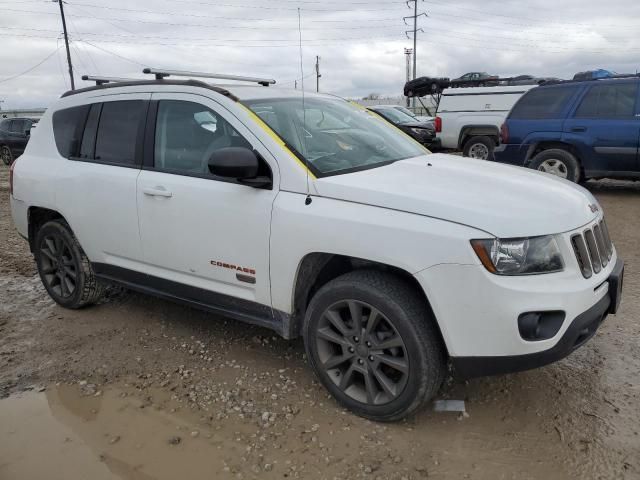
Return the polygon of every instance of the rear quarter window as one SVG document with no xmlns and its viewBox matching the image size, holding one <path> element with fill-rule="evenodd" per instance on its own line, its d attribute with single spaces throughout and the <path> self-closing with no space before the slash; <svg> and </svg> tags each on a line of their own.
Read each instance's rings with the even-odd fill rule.
<svg viewBox="0 0 640 480">
<path fill-rule="evenodd" d="M 89 106 L 85 105 L 56 111 L 53 115 L 53 128 L 56 146 L 61 156 L 68 158 L 76 156 L 80 145 L 82 132 L 89 108 Z"/>
<path fill-rule="evenodd" d="M 509 116 L 510 119 L 544 119 L 557 118 L 575 93 L 578 87 L 574 86 L 564 86 L 562 87 L 542 88 L 538 87 L 533 89 L 528 92 L 517 102 Z"/>
</svg>

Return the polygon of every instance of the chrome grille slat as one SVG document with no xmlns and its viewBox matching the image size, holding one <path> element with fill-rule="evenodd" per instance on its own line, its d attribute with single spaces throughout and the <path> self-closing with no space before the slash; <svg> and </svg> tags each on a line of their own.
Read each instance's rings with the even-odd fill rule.
<svg viewBox="0 0 640 480">
<path fill-rule="evenodd" d="M 602 268 L 601 261 L 599 256 L 595 238 L 592 230 L 590 229 L 584 232 L 584 235 L 586 242 L 593 270 L 596 274 L 600 272 Z"/>
<path fill-rule="evenodd" d="M 600 226 L 606 246 L 607 252 L 607 256 L 608 260 L 610 260 L 612 256 L 613 252 L 613 245 L 611 240 L 606 222 L 603 217 L 601 223 L 600 221 Z"/>
<path fill-rule="evenodd" d="M 608 263 L 608 252 L 603 238 L 601 229 L 599 224 L 595 224 L 593 228 L 593 232 L 601 261 L 603 269 Z"/>
<path fill-rule="evenodd" d="M 592 270 L 591 263 L 585 242 L 583 236 L 580 234 L 576 234 L 571 237 L 571 241 L 578 264 L 582 273 L 585 278 L 590 278 L 592 275 Z"/>
</svg>

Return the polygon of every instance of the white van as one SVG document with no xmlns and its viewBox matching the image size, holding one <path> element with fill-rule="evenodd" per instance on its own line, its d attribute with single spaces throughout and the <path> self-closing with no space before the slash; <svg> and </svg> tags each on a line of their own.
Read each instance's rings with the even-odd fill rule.
<svg viewBox="0 0 640 480">
<path fill-rule="evenodd" d="M 494 147 L 498 144 L 500 127 L 511 109 L 518 99 L 527 91 L 537 86 L 535 85 L 515 86 L 475 87 L 448 89 L 443 92 L 439 106 L 436 127 L 437 136 L 440 140 L 441 148 L 448 149 L 462 150 L 464 156 L 481 159 L 491 159 Z"/>
</svg>

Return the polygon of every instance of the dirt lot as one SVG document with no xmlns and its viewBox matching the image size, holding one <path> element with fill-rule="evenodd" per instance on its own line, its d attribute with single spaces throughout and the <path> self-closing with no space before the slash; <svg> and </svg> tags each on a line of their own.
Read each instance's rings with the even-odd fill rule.
<svg viewBox="0 0 640 480">
<path fill-rule="evenodd" d="M 399 424 L 375 424 L 356 417 L 338 407 L 314 379 L 306 365 L 301 341 L 286 342 L 267 331 L 138 294 L 114 291 L 102 304 L 82 311 L 67 311 L 53 304 L 41 286 L 25 241 L 13 230 L 8 203 L 7 168 L 0 166 L 0 399 L 0 478 L 4 480 L 113 478 L 128 479 L 254 478 L 489 479 L 640 479 L 640 184 L 600 182 L 590 186 L 604 207 L 612 236 L 626 263 L 625 289 L 621 314 L 609 318 L 593 341 L 556 365 L 530 372 L 467 382 L 448 381 L 438 399 L 465 399 L 467 414 L 437 413 L 430 408 Z"/>
</svg>

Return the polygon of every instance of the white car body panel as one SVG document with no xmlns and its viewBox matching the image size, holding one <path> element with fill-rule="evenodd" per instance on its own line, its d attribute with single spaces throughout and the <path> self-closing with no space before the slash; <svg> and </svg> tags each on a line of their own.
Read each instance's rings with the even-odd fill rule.
<svg viewBox="0 0 640 480">
<path fill-rule="evenodd" d="M 495 127 L 498 131 L 512 107 L 522 95 L 536 85 L 520 86 L 471 87 L 447 89 L 443 92 L 438 109 L 437 116 L 442 119 L 442 131 L 435 136 L 441 140 L 441 147 L 447 149 L 460 149 L 461 134 L 464 128 L 472 126 L 484 126 Z"/>
</svg>

